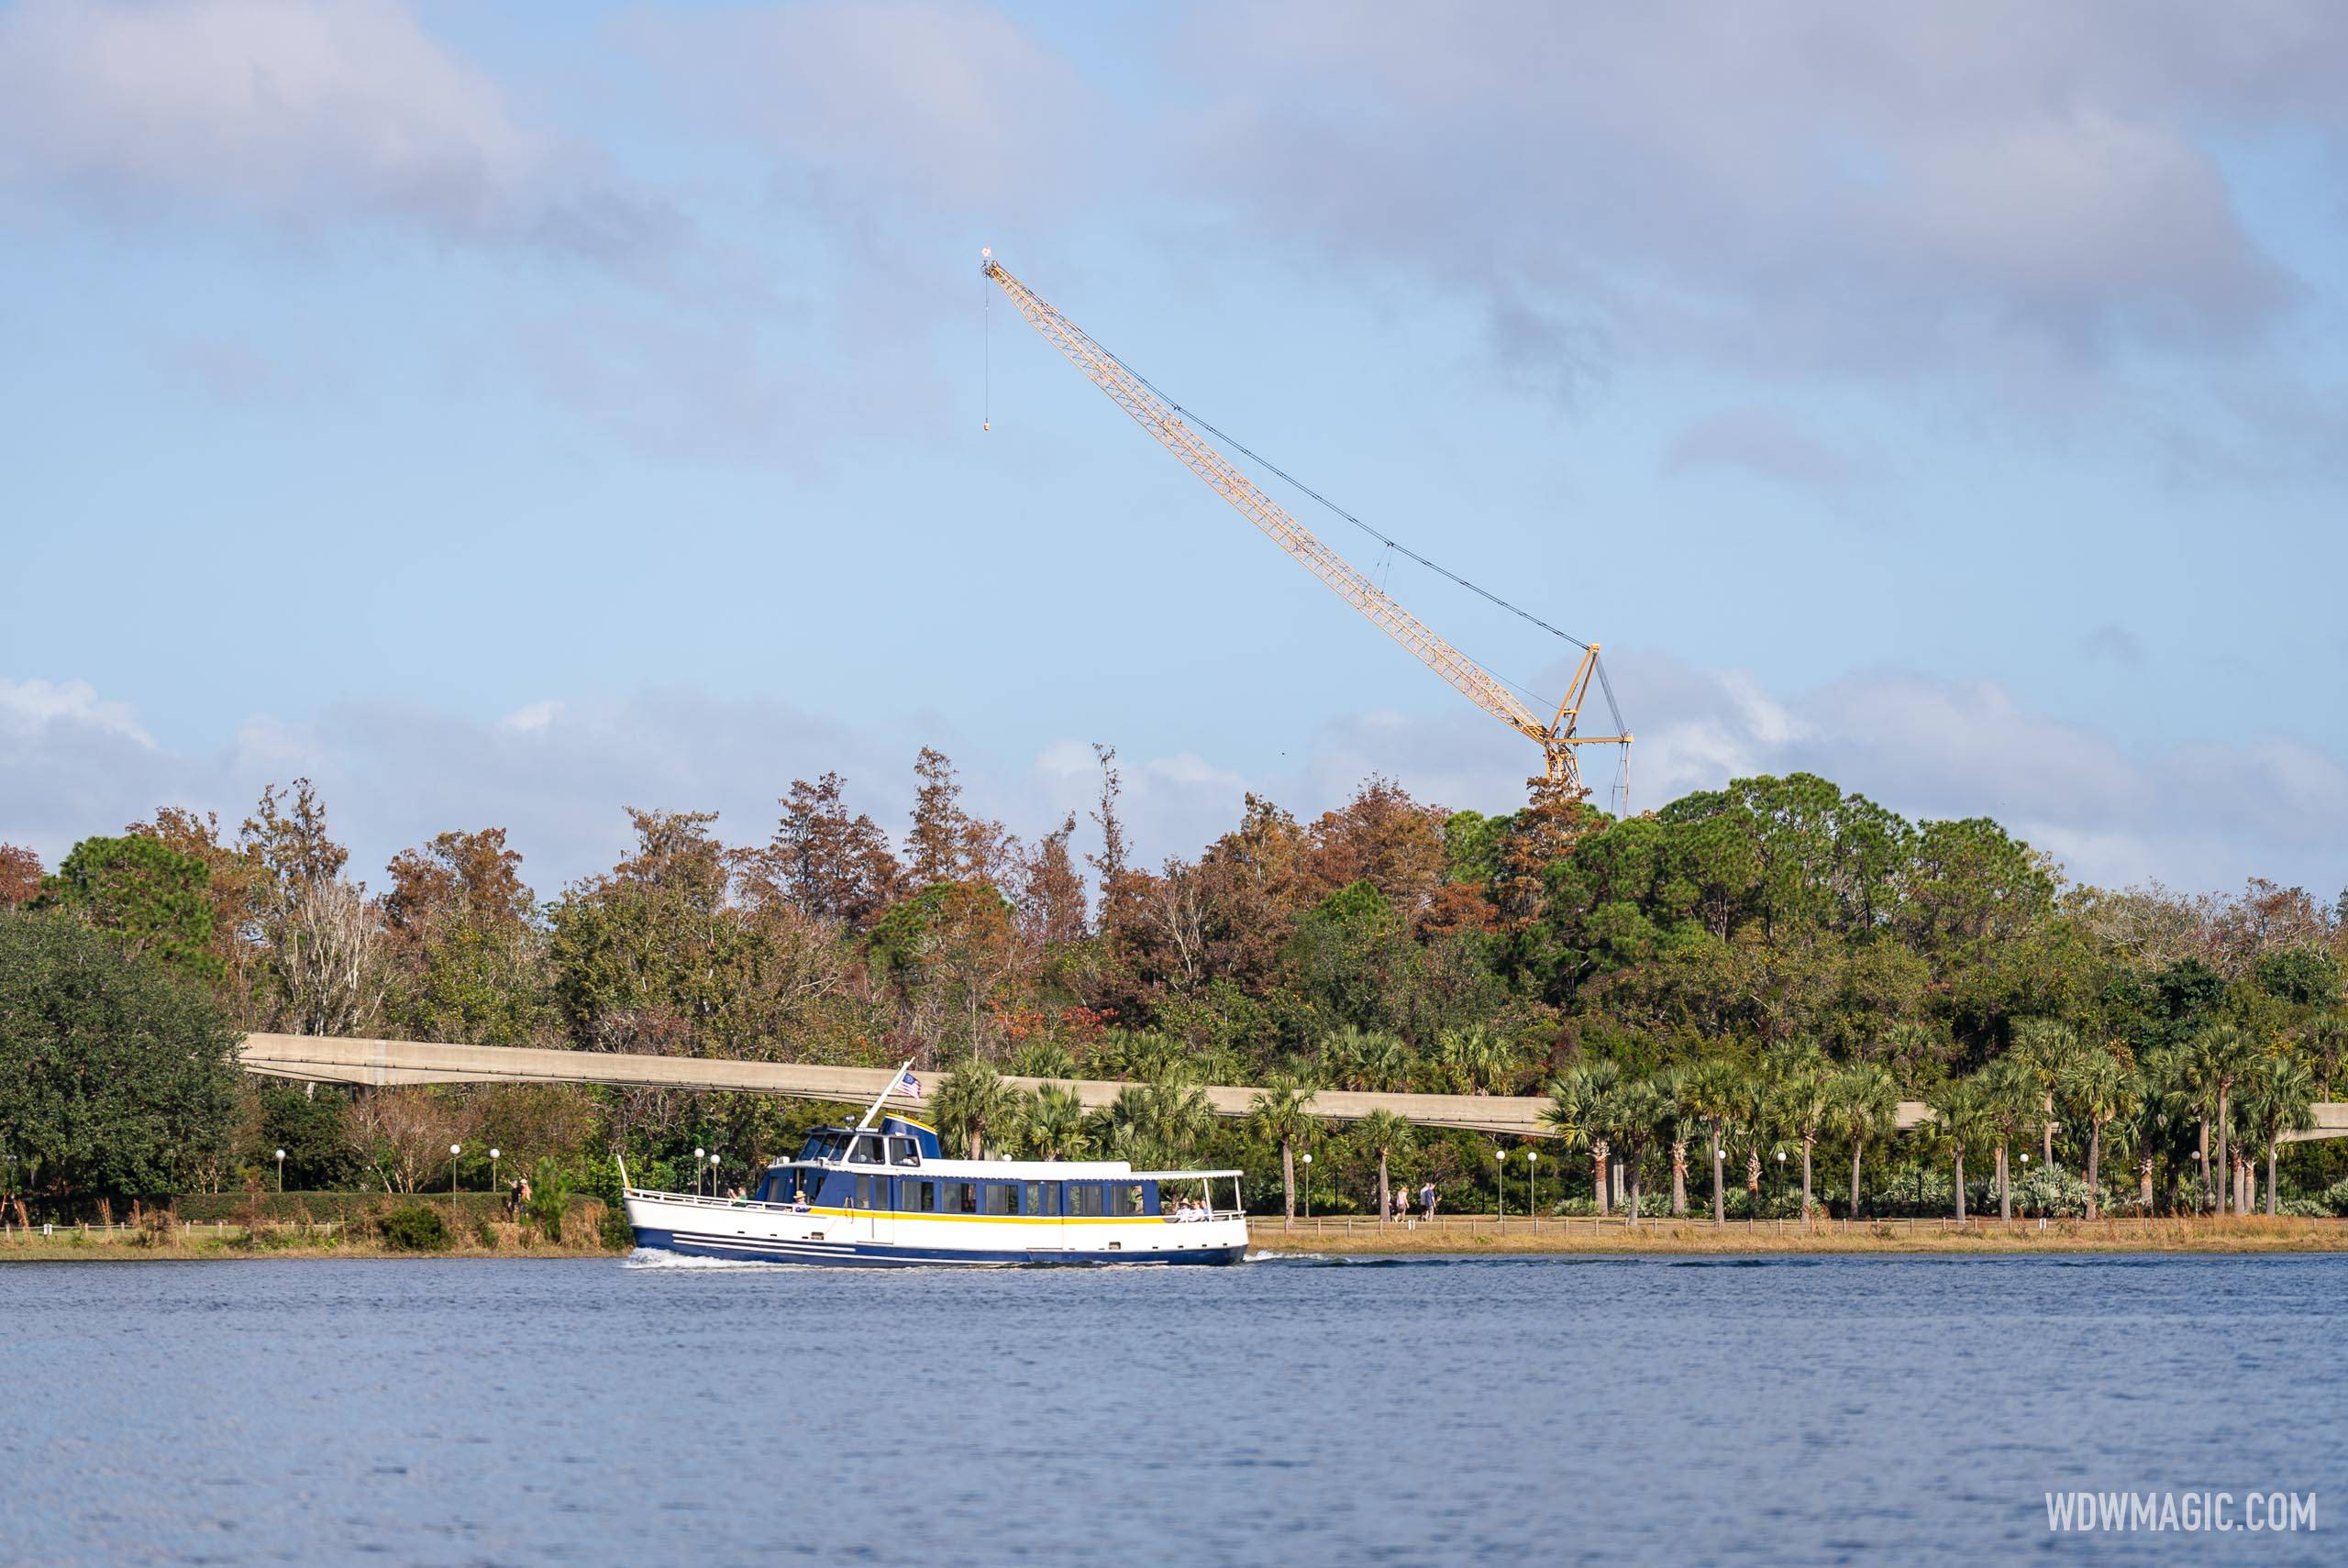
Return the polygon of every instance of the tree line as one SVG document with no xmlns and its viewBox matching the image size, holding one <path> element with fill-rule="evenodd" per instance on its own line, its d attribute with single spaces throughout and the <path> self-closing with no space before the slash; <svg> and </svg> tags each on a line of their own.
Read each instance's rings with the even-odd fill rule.
<svg viewBox="0 0 2348 1568">
<path fill-rule="evenodd" d="M 245 1029 L 884 1066 L 910 1058 L 954 1088 L 941 1108 L 958 1135 L 1062 1158 L 1088 1152 L 1245 1164 L 1268 1203 L 1315 1146 L 1325 1201 L 1359 1208 L 1398 1171 L 1489 1205 L 1512 1169 L 1472 1136 L 1321 1124 L 1309 1107 L 1321 1088 L 1545 1096 L 1554 1143 L 1523 1170 L 1525 1202 L 1547 1173 L 1550 1202 L 1682 1213 L 1697 1192 L 1717 1215 L 1781 1209 L 2168 1210 L 2334 1201 L 2331 1145 L 2281 1143 L 2339 1080 L 2348 933 L 2342 903 L 2262 880 L 2230 897 L 2084 887 L 1988 819 L 1913 823 L 1812 775 L 1744 779 L 1624 820 L 1540 789 L 1510 813 L 1442 810 L 1379 778 L 1310 821 L 1250 794 L 1231 828 L 1193 854 L 1143 867 L 1130 850 L 1115 753 L 1101 747 L 1097 801 L 1026 839 L 969 810 L 951 761 L 924 749 L 902 833 L 854 809 L 838 774 L 792 783 L 764 841 L 727 842 L 711 812 L 630 810 L 633 845 L 615 866 L 540 896 L 498 826 L 446 832 L 391 857 L 378 891 L 356 876 L 310 783 L 268 788 L 236 829 L 180 807 L 77 844 L 55 866 L 0 845 L 0 1143 L 23 1191 L 156 1193 L 274 1178 L 281 1146 L 294 1183 L 416 1188 L 437 1179 L 487 1180 L 486 1153 L 586 1162 L 619 1146 L 656 1178 L 695 1179 L 697 1147 L 742 1167 L 786 1149 L 812 1112 L 757 1097 L 545 1088 L 342 1094 L 253 1085 L 225 1064 Z M 148 1087 L 196 1106 L 128 1167 L 73 1055 L 109 1016 L 118 1035 L 166 992 L 183 1010 L 148 1032 L 217 1069 L 200 1094 L 167 1077 Z M 1002 1075 L 1133 1078 L 1130 1100 L 1088 1117 L 1066 1093 L 1011 1096 Z M 50 993 L 71 960 L 141 977 L 78 1024 Z M 1203 1116 L 1200 1083 L 1261 1085 L 1257 1116 L 1235 1125 Z M 1894 1136 L 1888 1108 L 1907 1098 L 1935 1108 L 1927 1129 Z M 1816 1179 L 1830 1153 L 1849 1180 Z"/>
</svg>

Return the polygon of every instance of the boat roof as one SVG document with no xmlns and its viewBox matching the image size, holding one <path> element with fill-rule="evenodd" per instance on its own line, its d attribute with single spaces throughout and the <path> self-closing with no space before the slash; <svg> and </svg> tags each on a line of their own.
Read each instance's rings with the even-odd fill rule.
<svg viewBox="0 0 2348 1568">
<path fill-rule="evenodd" d="M 787 1157 L 770 1161 L 770 1169 L 803 1164 L 824 1167 L 890 1172 L 912 1178 L 949 1178 L 1017 1180 L 1168 1180 L 1236 1177 L 1246 1174 L 1236 1169 L 1135 1170 L 1124 1161 L 963 1160 L 925 1158 L 918 1166 L 831 1160 L 808 1163 Z"/>
<path fill-rule="evenodd" d="M 781 1156 L 769 1161 L 769 1169 L 804 1164 L 827 1168 L 858 1168 L 900 1172 L 919 1171 L 924 1176 L 1032 1180 L 1172 1180 L 1240 1177 L 1246 1174 L 1238 1169 L 1134 1170 L 1126 1161 L 960 1160 L 925 1155 L 918 1166 L 852 1162 L 838 1158 L 804 1162 L 795 1156 Z M 807 1137 L 833 1134 L 848 1137 L 884 1135 L 883 1128 L 835 1125 L 811 1129 Z M 935 1129 L 914 1121 L 914 1125 L 935 1135 Z"/>
</svg>

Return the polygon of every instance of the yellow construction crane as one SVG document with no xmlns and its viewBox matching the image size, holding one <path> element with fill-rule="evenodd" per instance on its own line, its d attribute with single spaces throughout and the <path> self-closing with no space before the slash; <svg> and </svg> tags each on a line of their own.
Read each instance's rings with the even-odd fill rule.
<svg viewBox="0 0 2348 1568">
<path fill-rule="evenodd" d="M 1181 410 L 991 259 L 991 248 L 982 251 L 982 272 L 1006 294 L 1025 319 L 1131 417 L 1274 542 L 1477 705 L 1543 747 L 1545 782 L 1577 795 L 1586 792 L 1576 754 L 1580 747 L 1610 745 L 1629 747 L 1630 733 L 1594 736 L 1577 733 L 1581 708 L 1595 677 L 1618 730 L 1622 729 L 1595 644 L 1579 644 L 1581 655 L 1563 699 L 1546 723 L 1510 688 L 1412 614 L 1275 502 L 1183 422 Z"/>
</svg>

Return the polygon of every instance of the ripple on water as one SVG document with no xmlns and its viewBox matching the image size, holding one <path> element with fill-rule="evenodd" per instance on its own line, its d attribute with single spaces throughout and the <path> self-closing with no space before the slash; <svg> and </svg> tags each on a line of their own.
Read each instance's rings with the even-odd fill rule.
<svg viewBox="0 0 2348 1568">
<path fill-rule="evenodd" d="M 2348 1450 L 2255 1413 L 2296 1406 L 2348 1328 L 2348 1259 L 1397 1258 L 1279 1256 L 1236 1270 L 836 1271 L 669 1259 L 370 1262 L 345 1260 L 1 1268 L 0 1531 L 11 1560 L 70 1568 L 131 1561 L 645 1563 L 903 1561 L 908 1537 L 942 1562 L 1448 1562 L 1501 1553 L 1627 1564 L 1760 1561 L 1962 1562 L 2056 1546 L 2079 1562 L 2210 1562 L 2207 1537 L 2047 1537 L 2043 1494 L 2074 1487 L 2269 1488 L 2348 1496 Z M 2313 1562 L 2310 1538 L 2267 1542 L 2262 1562 Z"/>
</svg>

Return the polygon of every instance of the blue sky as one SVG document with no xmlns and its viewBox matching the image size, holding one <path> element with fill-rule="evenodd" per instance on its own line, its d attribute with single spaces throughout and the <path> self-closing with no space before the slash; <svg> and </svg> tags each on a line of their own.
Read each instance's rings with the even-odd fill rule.
<svg viewBox="0 0 2348 1568">
<path fill-rule="evenodd" d="M 507 825 L 543 890 L 613 860 L 630 805 L 715 809 L 736 841 L 763 840 L 789 780 L 836 766 L 865 809 L 901 822 L 918 745 L 949 751 L 980 805 L 1036 834 L 1090 794 L 1091 741 L 1119 747 L 1145 848 L 1190 852 L 1254 790 L 1317 812 L 1375 769 L 1448 805 L 1509 809 L 1536 758 L 1280 557 L 1001 306 L 983 337 L 980 244 L 1163 388 L 1385 530 L 1606 649 L 1632 726 L 1634 808 L 1745 773 L 1811 767 L 1915 816 L 1994 813 L 2092 882 L 2348 884 L 2343 493 L 2348 464 L 2348 11 L 2311 6 L 477 6 L 256 0 L 100 6 L 0 5 L 0 524 L 9 590 L 0 633 L 0 834 L 49 854 L 173 801 L 239 817 L 264 782 L 316 777 L 363 871 L 441 828 Z M 1556 690 L 1562 647 L 1403 563 L 1384 577 L 1396 596 L 1505 675 Z M 1368 569 L 1379 549 L 1323 513 L 1299 513 Z"/>
</svg>

